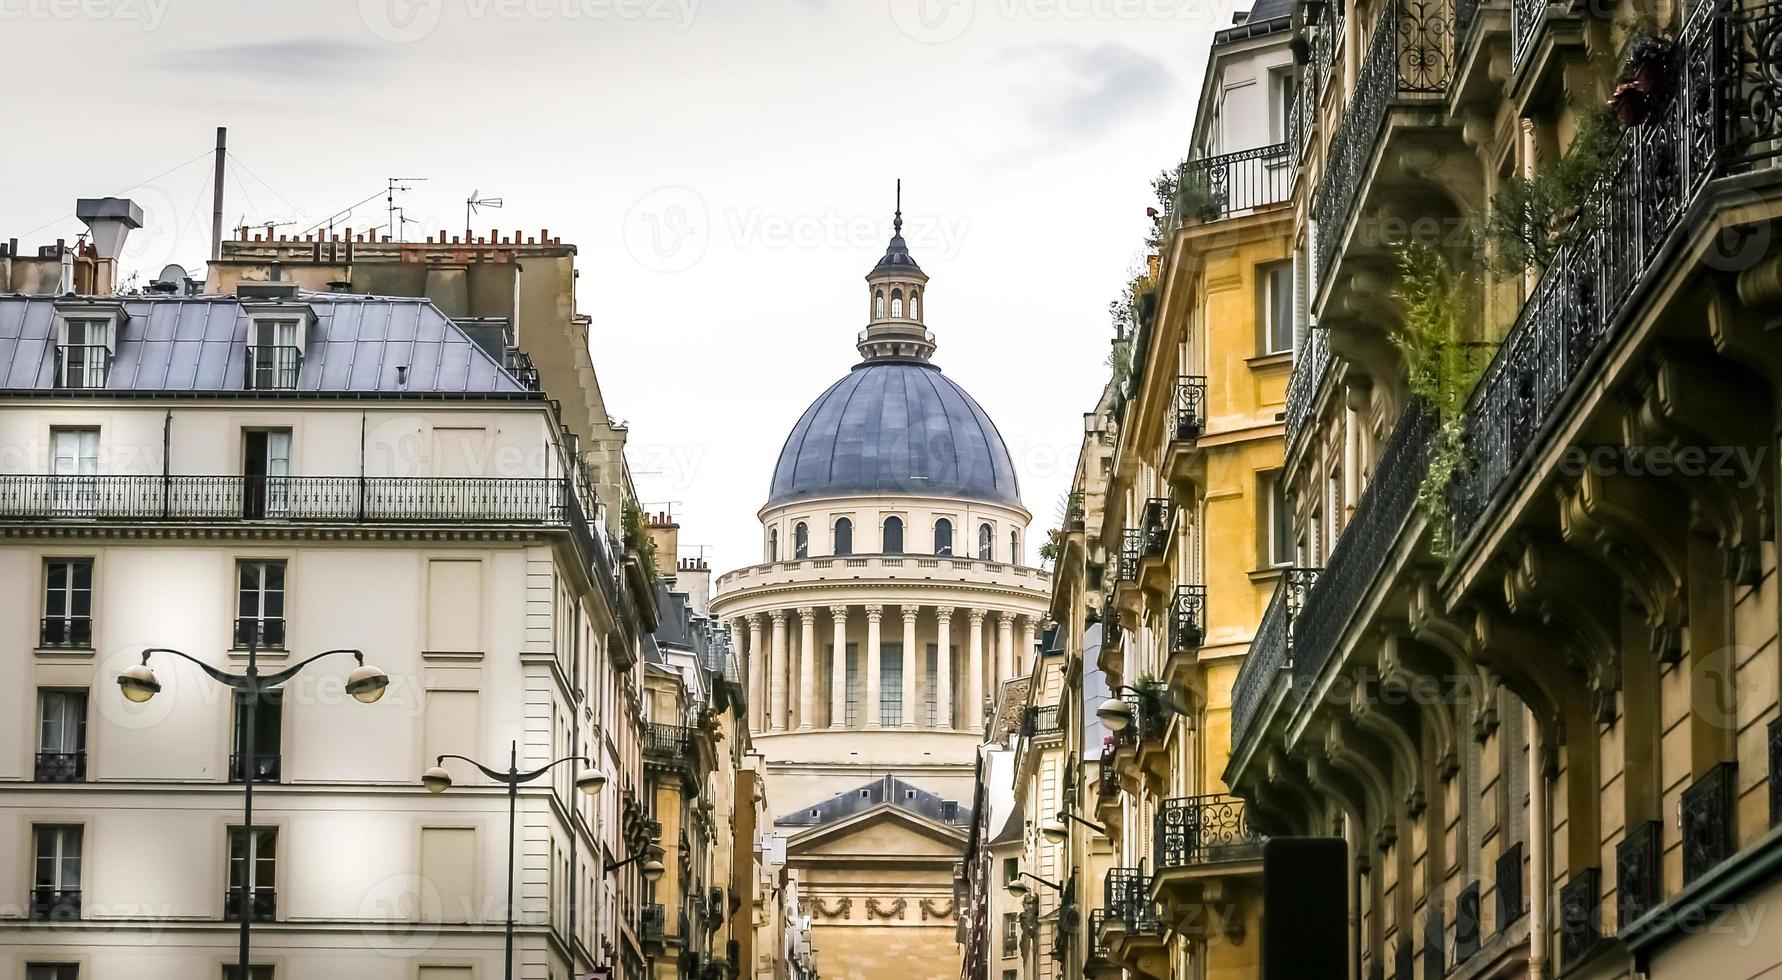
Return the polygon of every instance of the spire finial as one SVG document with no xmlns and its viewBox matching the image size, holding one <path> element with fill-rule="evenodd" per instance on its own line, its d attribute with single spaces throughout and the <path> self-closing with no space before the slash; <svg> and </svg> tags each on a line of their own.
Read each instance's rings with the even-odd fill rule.
<svg viewBox="0 0 1782 980">
<path fill-rule="evenodd" d="M 894 235 L 900 235 L 902 223 L 901 214 L 901 178 L 896 179 L 896 202 L 894 216 Z"/>
</svg>

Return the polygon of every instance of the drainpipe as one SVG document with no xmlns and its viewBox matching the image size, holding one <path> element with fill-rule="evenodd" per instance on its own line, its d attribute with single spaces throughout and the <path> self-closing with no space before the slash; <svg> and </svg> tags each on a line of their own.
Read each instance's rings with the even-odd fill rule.
<svg viewBox="0 0 1782 980">
<path fill-rule="evenodd" d="M 1348 927 L 1350 938 L 1350 955 L 1348 959 L 1349 980 L 1360 980 L 1360 964 L 1363 951 L 1360 908 L 1361 904 L 1361 879 L 1360 867 L 1362 840 L 1358 821 L 1345 817 L 1344 824 L 1344 838 L 1348 848 L 1351 871 L 1348 883 Z"/>
<path fill-rule="evenodd" d="M 1530 901 L 1530 951 L 1528 980 L 1544 980 L 1548 975 L 1548 913 L 1551 886 L 1549 820 L 1549 787 L 1542 759 L 1547 749 L 1541 728 L 1530 711 L 1527 722 L 1530 739 L 1528 757 L 1530 796 L 1530 844 L 1532 891 Z"/>
</svg>

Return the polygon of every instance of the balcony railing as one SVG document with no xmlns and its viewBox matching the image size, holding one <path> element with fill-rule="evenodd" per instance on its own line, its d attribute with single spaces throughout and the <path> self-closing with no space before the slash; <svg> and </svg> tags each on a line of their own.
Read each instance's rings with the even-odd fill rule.
<svg viewBox="0 0 1782 980">
<path fill-rule="evenodd" d="M 85 751 L 59 752 L 41 751 L 35 754 L 34 781 L 41 783 L 65 783 L 85 781 L 87 763 Z"/>
<path fill-rule="evenodd" d="M 254 922 L 273 921 L 276 917 L 276 890 L 271 887 L 254 887 L 246 890 L 249 894 L 246 906 L 246 912 Z M 243 889 L 239 887 L 232 887 L 225 893 L 224 910 L 224 920 L 229 921 L 240 921 L 243 914 Z"/>
<path fill-rule="evenodd" d="M 645 728 L 642 746 L 646 755 L 673 760 L 689 760 L 693 759 L 695 728 L 684 726 L 650 723 Z"/>
<path fill-rule="evenodd" d="M 294 390 L 297 386 L 302 358 L 300 349 L 294 346 L 264 345 L 249 345 L 246 349 L 246 374 L 245 387 L 251 390 Z"/>
<path fill-rule="evenodd" d="M 1389 0 L 1374 22 L 1368 48 L 1342 119 L 1331 138 L 1312 213 L 1316 224 L 1315 259 L 1319 282 L 1328 281 L 1330 267 L 1341 243 L 1374 154 L 1382 126 L 1393 103 L 1406 98 L 1439 97 L 1445 94 L 1454 69 L 1454 37 L 1449 0 Z"/>
<path fill-rule="evenodd" d="M 72 889 L 38 886 L 30 891 L 30 918 L 36 920 L 59 920 L 80 918 L 82 910 L 82 893 L 80 889 Z"/>
<path fill-rule="evenodd" d="M 1179 376 L 1177 382 L 1174 395 L 1172 438 L 1177 441 L 1191 442 L 1203 436 L 1206 420 L 1206 378 L 1202 376 Z"/>
<path fill-rule="evenodd" d="M 642 907 L 639 914 L 638 935 L 640 942 L 660 947 L 664 940 L 666 928 L 666 910 L 662 904 L 649 904 Z"/>
<path fill-rule="evenodd" d="M 1293 366 L 1286 396 L 1285 429 L 1285 442 L 1290 452 L 1310 417 L 1321 384 L 1331 362 L 1327 331 L 1313 328 L 1306 331 L 1305 343 Z"/>
<path fill-rule="evenodd" d="M 1140 720 L 1143 710 L 1140 697 L 1135 693 L 1128 691 L 1119 696 L 1127 704 L 1133 721 L 1112 733 L 1116 748 L 1137 746 L 1140 736 Z"/>
<path fill-rule="evenodd" d="M 1675 48 L 1675 92 L 1688 94 L 1653 110 L 1645 123 L 1625 130 L 1612 161 L 1593 192 L 1595 220 L 1587 230 L 1560 248 L 1535 285 L 1518 318 L 1475 389 L 1462 424 L 1473 465 L 1457 476 L 1448 497 L 1459 540 L 1466 540 L 1505 487 L 1522 485 L 1518 478 L 1555 417 L 1601 374 L 1590 367 L 1631 319 L 1649 271 L 1672 240 L 1679 222 L 1710 177 L 1742 171 L 1782 150 L 1782 114 L 1744 111 L 1746 105 L 1767 104 L 1768 39 L 1782 13 L 1782 4 L 1718 1 L 1694 9 Z"/>
<path fill-rule="evenodd" d="M 1029 738 L 1058 734 L 1062 729 L 1058 705 L 1047 705 L 1045 706 L 1031 706 L 1025 709 L 1022 719 L 1022 734 Z"/>
<path fill-rule="evenodd" d="M 254 781 L 259 782 L 279 783 L 281 773 L 280 756 L 276 753 L 256 752 L 254 762 Z M 229 781 L 235 783 L 243 782 L 243 757 L 238 754 L 232 754 L 229 761 Z"/>
<path fill-rule="evenodd" d="M 1655 820 L 1633 825 L 1616 848 L 1617 933 L 1625 934 L 1631 925 L 1658 905 L 1662 892 L 1662 825 Z"/>
<path fill-rule="evenodd" d="M 282 617 L 244 618 L 235 619 L 232 640 L 234 649 L 240 650 L 247 649 L 251 646 L 261 649 L 278 650 L 284 649 L 286 636 L 286 622 Z"/>
<path fill-rule="evenodd" d="M 1104 749 L 1099 757 L 1097 773 L 1097 789 L 1099 797 L 1108 798 L 1117 795 L 1120 791 L 1118 770 L 1115 764 L 1114 753 L 1110 750 Z"/>
<path fill-rule="evenodd" d="M 1288 144 L 1284 142 L 1271 145 L 1190 160 L 1182 165 L 1178 178 L 1177 217 L 1182 220 L 1219 220 L 1287 202 L 1291 196 L 1293 173 Z"/>
<path fill-rule="evenodd" d="M 1149 898 L 1150 876 L 1139 869 L 1115 867 L 1108 870 L 1105 880 L 1104 906 L 1108 921 L 1123 925 L 1129 933 L 1157 933 L 1162 930 L 1154 908 Z"/>
<path fill-rule="evenodd" d="M 44 617 L 41 622 L 39 644 L 40 648 L 60 648 L 87 649 L 92 647 L 92 619 L 87 616 Z"/>
<path fill-rule="evenodd" d="M 1520 67 L 1536 34 L 1536 29 L 1544 18 L 1549 6 L 1549 0 L 1511 0 L 1510 12 L 1512 71 Z"/>
<path fill-rule="evenodd" d="M 1176 588 L 1171 604 L 1170 647 L 1172 652 L 1187 652 L 1199 649 L 1204 643 L 1206 635 L 1206 587 L 1201 585 L 1181 585 Z"/>
<path fill-rule="evenodd" d="M 1186 868 L 1210 863 L 1252 859 L 1258 857 L 1265 838 L 1253 831 L 1249 824 L 1245 801 L 1223 794 L 1165 800 L 1156 814 L 1153 839 L 1155 867 L 1160 871 Z"/>
<path fill-rule="evenodd" d="M 1234 749 L 1245 744 L 1258 711 L 1280 678 L 1292 666 L 1294 622 L 1317 578 L 1318 570 L 1307 568 L 1290 568 L 1285 570 L 1253 638 L 1250 649 L 1233 684 L 1231 723 L 1231 744 Z"/>
<path fill-rule="evenodd" d="M 1107 914 L 1105 909 L 1096 909 L 1090 912 L 1088 923 L 1089 948 L 1086 955 L 1085 966 L 1099 965 L 1108 962 L 1109 949 L 1101 937 L 1102 927 L 1106 919 Z"/>
<path fill-rule="evenodd" d="M 74 390 L 87 389 L 103 389 L 106 384 L 107 372 L 111 351 L 104 345 L 62 345 L 55 348 L 55 378 L 57 388 Z"/>
<path fill-rule="evenodd" d="M 1168 550 L 1171 518 L 1173 508 L 1170 499 L 1153 497 L 1146 500 L 1143 508 L 1141 522 L 1143 557 L 1160 557 Z"/>
<path fill-rule="evenodd" d="M 1144 532 L 1138 528 L 1126 528 L 1123 533 L 1120 552 L 1118 558 L 1117 582 L 1131 583 L 1138 581 L 1138 568 L 1143 548 Z"/>
<path fill-rule="evenodd" d="M 0 520 L 32 520 L 213 521 L 263 517 L 289 521 L 361 522 L 366 521 L 438 522 L 562 523 L 568 489 L 565 480 L 544 478 L 373 477 L 294 476 L 284 477 L 119 475 L 91 476 L 0 474 Z"/>
</svg>

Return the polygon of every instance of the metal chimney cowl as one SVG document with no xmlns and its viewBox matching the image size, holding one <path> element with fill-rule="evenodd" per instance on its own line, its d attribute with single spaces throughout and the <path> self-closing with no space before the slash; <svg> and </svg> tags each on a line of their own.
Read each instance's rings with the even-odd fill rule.
<svg viewBox="0 0 1782 980">
<path fill-rule="evenodd" d="M 130 230 L 142 227 L 143 212 L 137 204 L 126 198 L 105 197 L 93 199 L 77 199 L 76 216 L 86 224 L 92 233 L 92 243 L 100 259 L 117 259 Z"/>
</svg>

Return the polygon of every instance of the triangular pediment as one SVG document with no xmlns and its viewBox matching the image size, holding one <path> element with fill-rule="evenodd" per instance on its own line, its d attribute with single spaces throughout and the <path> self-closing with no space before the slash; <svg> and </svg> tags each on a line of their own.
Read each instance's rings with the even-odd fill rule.
<svg viewBox="0 0 1782 980">
<path fill-rule="evenodd" d="M 788 858 L 833 858 L 857 855 L 877 858 L 956 859 L 963 851 L 967 839 L 962 831 L 928 819 L 891 804 L 883 804 L 842 821 L 804 830 L 788 839 Z"/>
</svg>

